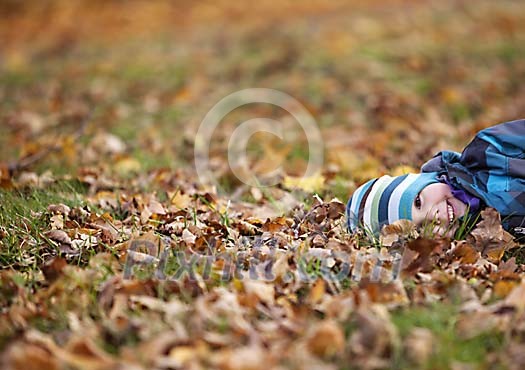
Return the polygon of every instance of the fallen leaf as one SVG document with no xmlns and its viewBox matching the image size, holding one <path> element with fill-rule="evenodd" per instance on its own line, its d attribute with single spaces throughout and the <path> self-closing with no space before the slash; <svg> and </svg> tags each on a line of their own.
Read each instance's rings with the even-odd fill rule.
<svg viewBox="0 0 525 370">
<path fill-rule="evenodd" d="M 522 281 L 518 286 L 514 287 L 504 300 L 505 304 L 511 306 L 515 307 L 517 311 L 522 312 L 525 310 L 525 281 Z"/>
<path fill-rule="evenodd" d="M 149 202 L 148 207 L 149 211 L 153 214 L 165 215 L 166 214 L 166 210 L 164 208 L 161 203 L 154 199 L 151 199 Z"/>
<path fill-rule="evenodd" d="M 297 177 L 285 176 L 283 183 L 286 188 L 291 189 L 300 189 L 306 192 L 317 192 L 321 191 L 321 190 L 324 185 L 325 181 L 325 177 L 321 174 L 317 174 L 312 176 L 306 177 Z"/>
<path fill-rule="evenodd" d="M 443 250 L 446 245 L 446 241 L 442 240 L 438 240 L 419 238 L 409 242 L 406 248 L 411 251 L 417 253 L 417 257 L 413 258 L 413 257 L 405 259 L 405 255 L 403 255 L 402 270 L 403 274 L 413 274 L 419 271 L 426 271 L 432 268 L 432 257 L 436 255 L 439 256 L 443 254 Z M 413 256 L 413 253 L 408 253 L 407 256 Z"/>
<path fill-rule="evenodd" d="M 51 228 L 56 230 L 60 230 L 64 228 L 64 218 L 62 214 L 55 214 L 57 215 L 53 215 L 50 219 L 51 223 Z"/>
<path fill-rule="evenodd" d="M 42 267 L 42 271 L 47 281 L 52 282 L 56 280 L 60 275 L 62 271 L 67 264 L 66 260 L 64 258 L 56 257 L 51 260 L 45 263 Z"/>
<path fill-rule="evenodd" d="M 187 194 L 184 194 L 179 191 L 175 192 L 177 193 L 172 193 L 168 192 L 168 195 L 170 199 L 170 203 L 173 205 L 178 209 L 183 209 L 187 208 L 190 204 L 192 200 L 191 196 Z"/>
<path fill-rule="evenodd" d="M 505 297 L 517 286 L 517 282 L 510 280 L 499 280 L 497 281 L 496 281 L 493 288 L 493 292 L 495 296 L 496 297 L 500 299 Z"/>
<path fill-rule="evenodd" d="M 269 357 L 267 352 L 259 346 L 255 345 L 251 345 L 233 349 L 234 350 L 229 349 L 216 353 L 213 357 L 212 362 L 215 363 L 216 368 L 222 370 L 264 370 L 271 366 L 273 361 Z"/>
<path fill-rule="evenodd" d="M 315 304 L 319 303 L 326 293 L 325 292 L 325 288 L 326 284 L 324 280 L 325 279 L 317 279 L 310 290 L 309 294 L 308 299 L 310 303 L 315 305 Z"/>
<path fill-rule="evenodd" d="M 307 346 L 310 351 L 317 356 L 325 358 L 328 358 L 343 352 L 345 341 L 344 335 L 338 323 L 332 320 L 324 320 L 314 325 L 311 329 L 310 334 L 307 339 Z"/>
<path fill-rule="evenodd" d="M 288 227 L 287 219 L 284 217 L 277 217 L 272 219 L 268 219 L 262 226 L 262 231 L 267 231 L 273 233 L 280 231 Z"/>
<path fill-rule="evenodd" d="M 361 306 L 355 313 L 355 318 L 356 328 L 350 338 L 350 349 L 356 362 L 362 367 L 368 368 L 371 366 L 384 366 L 388 363 L 387 359 L 399 340 L 397 330 L 391 321 L 390 316 L 385 306 L 379 305 Z"/>
<path fill-rule="evenodd" d="M 196 238 L 197 237 L 193 234 L 192 234 L 187 228 L 183 230 L 182 234 L 182 238 L 185 243 L 189 245 L 191 245 L 195 244 Z"/>
<path fill-rule="evenodd" d="M 459 241 L 451 252 L 452 256 L 460 261 L 461 264 L 472 264 L 476 262 L 480 257 L 480 253 L 471 245 L 465 241 Z"/>
<path fill-rule="evenodd" d="M 481 212 L 482 221 L 477 224 L 475 229 L 471 233 L 470 239 L 473 241 L 473 244 L 479 252 L 491 262 L 498 263 L 501 259 L 505 251 L 515 247 L 514 237 L 503 229 L 499 213 L 494 208 L 487 208 Z"/>
<path fill-rule="evenodd" d="M 345 212 L 346 205 L 338 200 L 339 199 L 332 199 L 328 204 L 328 208 L 327 215 L 329 219 L 336 220 L 343 216 Z"/>
<path fill-rule="evenodd" d="M 460 338 L 467 340 L 488 332 L 495 330 L 501 323 L 497 316 L 490 312 L 479 311 L 477 312 L 471 312 L 461 313 L 456 324 L 456 330 Z"/>
<path fill-rule="evenodd" d="M 398 220 L 390 224 L 383 226 L 380 235 L 380 241 L 381 245 L 389 247 L 403 238 L 407 239 L 416 236 L 416 227 L 410 220 L 402 219 L 403 220 Z"/>
<path fill-rule="evenodd" d="M 67 233 L 65 231 L 61 230 L 50 230 L 52 231 L 45 232 L 44 235 L 48 238 L 54 241 L 62 244 L 71 245 L 71 239 Z"/>
<path fill-rule="evenodd" d="M 516 263 L 516 257 L 514 256 L 512 257 L 506 261 L 501 261 L 498 267 L 498 271 L 505 271 L 511 273 L 515 272 L 518 266 Z"/>
<path fill-rule="evenodd" d="M 5 370 L 57 370 L 61 368 L 57 359 L 53 356 L 45 349 L 37 345 L 20 341 L 16 341 L 7 347 L 0 358 L 0 362 Z"/>
<path fill-rule="evenodd" d="M 415 364 L 421 366 L 427 363 L 435 349 L 436 341 L 431 331 L 426 328 L 416 327 L 411 329 L 404 342 L 404 351 L 409 359 Z"/>
<path fill-rule="evenodd" d="M 66 217 L 68 216 L 71 210 L 72 209 L 68 206 L 64 204 L 60 203 L 61 204 L 50 204 L 47 208 L 48 211 L 55 214 L 60 214 Z"/>
<path fill-rule="evenodd" d="M 266 303 L 264 304 L 273 305 L 275 300 L 275 294 L 273 284 L 263 282 L 259 281 L 245 280 L 243 283 L 243 287 L 247 294 L 256 296 L 260 301 Z"/>
</svg>

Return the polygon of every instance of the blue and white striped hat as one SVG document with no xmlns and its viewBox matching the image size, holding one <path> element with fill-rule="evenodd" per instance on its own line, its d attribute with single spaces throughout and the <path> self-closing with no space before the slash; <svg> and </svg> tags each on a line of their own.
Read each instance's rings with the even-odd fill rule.
<svg viewBox="0 0 525 370">
<path fill-rule="evenodd" d="M 379 178 L 373 179 L 362 185 L 356 190 L 348 202 L 346 209 L 347 225 L 350 231 L 355 231 L 359 228 L 363 228 L 377 236 L 384 224 L 385 225 L 401 219 L 412 220 L 412 205 L 416 197 L 423 188 L 430 184 L 439 182 L 437 179 L 437 172 L 428 172 L 430 173 L 408 174 L 396 177 L 386 175 Z"/>
</svg>

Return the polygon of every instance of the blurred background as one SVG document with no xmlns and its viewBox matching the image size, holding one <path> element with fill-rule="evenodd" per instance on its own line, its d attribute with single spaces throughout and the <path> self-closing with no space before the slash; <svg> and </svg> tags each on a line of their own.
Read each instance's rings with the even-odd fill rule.
<svg viewBox="0 0 525 370">
<path fill-rule="evenodd" d="M 195 133 L 207 111 L 226 95 L 244 88 L 259 87 L 278 89 L 296 98 L 313 114 L 322 132 L 325 145 L 324 184 L 333 194 L 344 197 L 367 178 L 389 172 L 398 173 L 417 168 L 440 149 L 460 150 L 480 128 L 525 116 L 525 11 L 522 1 L 428 1 L 394 0 L 382 1 L 260 0 L 251 2 L 213 1 L 64 1 L 56 0 L 30 1 L 2 0 L 0 10 L 0 163 L 18 174 L 26 172 L 56 176 L 102 173 L 112 178 L 127 178 L 161 169 L 185 169 L 191 174 Z M 285 111 L 264 105 L 251 105 L 232 112 L 214 133 L 210 155 L 212 164 L 223 184 L 235 185 L 226 162 L 229 136 L 238 123 L 257 116 L 280 120 L 286 129 L 288 140 L 279 140 L 267 133 L 254 136 L 248 149 L 254 170 L 263 173 L 280 163 L 287 175 L 300 176 L 309 157 L 304 135 Z"/>
</svg>

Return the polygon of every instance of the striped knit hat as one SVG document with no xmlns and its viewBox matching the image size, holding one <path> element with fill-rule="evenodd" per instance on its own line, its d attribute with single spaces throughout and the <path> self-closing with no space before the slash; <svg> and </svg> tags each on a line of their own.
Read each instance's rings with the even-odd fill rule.
<svg viewBox="0 0 525 370">
<path fill-rule="evenodd" d="M 423 188 L 430 184 L 438 182 L 436 172 L 411 174 L 394 177 L 386 175 L 379 178 L 373 179 L 362 185 L 356 190 L 348 202 L 346 209 L 347 225 L 350 231 L 354 231 L 359 228 L 363 228 L 367 231 L 371 231 L 374 235 L 378 235 L 383 225 L 389 224 L 400 219 L 412 220 L 412 205 L 416 197 Z"/>
</svg>

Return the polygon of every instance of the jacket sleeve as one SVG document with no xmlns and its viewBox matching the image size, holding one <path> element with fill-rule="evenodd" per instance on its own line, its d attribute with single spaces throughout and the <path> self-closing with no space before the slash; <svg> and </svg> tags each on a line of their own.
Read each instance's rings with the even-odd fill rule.
<svg viewBox="0 0 525 370">
<path fill-rule="evenodd" d="M 525 219 L 525 120 L 517 120 L 500 124 L 480 131 L 461 153 L 446 151 L 441 152 L 421 167 L 422 172 L 429 172 L 434 171 L 447 175 L 453 184 L 479 198 L 487 205 L 499 211 L 503 219 L 507 216 Z"/>
</svg>

